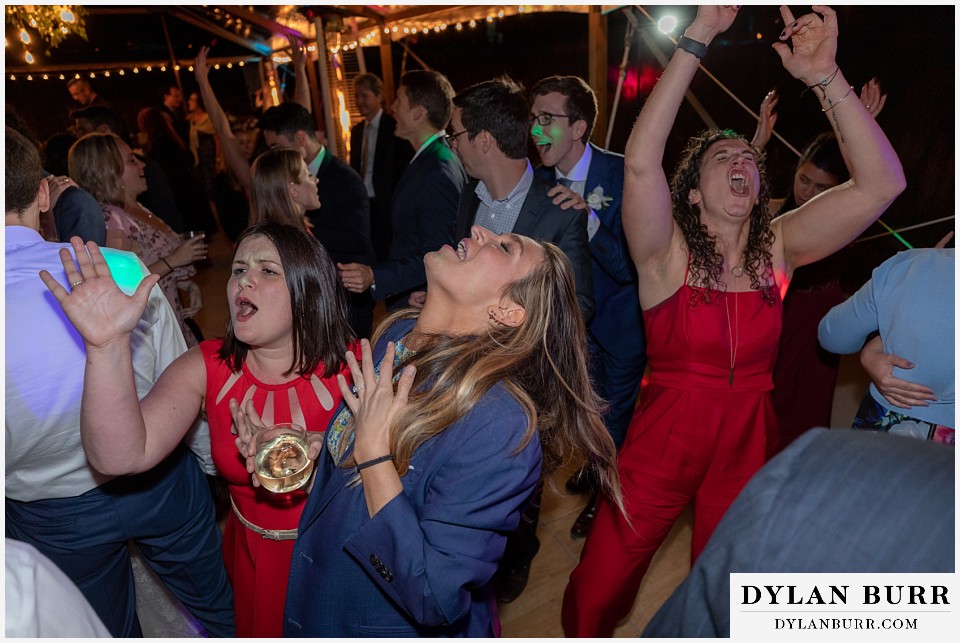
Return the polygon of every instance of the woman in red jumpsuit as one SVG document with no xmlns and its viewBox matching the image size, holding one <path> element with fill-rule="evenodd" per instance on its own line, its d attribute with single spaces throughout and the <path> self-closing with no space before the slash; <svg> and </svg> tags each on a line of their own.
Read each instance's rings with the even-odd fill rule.
<svg viewBox="0 0 960 643">
<path fill-rule="evenodd" d="M 619 621 L 628 615 L 649 562 L 685 506 L 694 503 L 693 552 L 694 560 L 731 502 L 776 446 L 777 426 L 769 395 L 782 314 L 782 299 L 795 268 L 818 260 L 847 245 L 874 221 L 906 186 L 902 168 L 888 140 L 853 91 L 835 62 L 838 29 L 835 14 L 828 6 L 795 20 L 787 7 L 780 8 L 786 27 L 775 47 L 787 71 L 811 88 L 836 133 L 852 179 L 772 221 L 767 209 L 769 195 L 759 156 L 744 138 L 730 131 L 709 131 L 691 140 L 669 187 L 662 166 L 664 148 L 687 89 L 710 42 L 732 24 L 739 6 L 702 6 L 638 117 L 626 147 L 623 222 L 632 257 L 637 267 L 651 373 L 617 463 L 630 522 L 603 503 L 564 596 L 562 619 L 566 636 L 610 637 Z"/>
</svg>

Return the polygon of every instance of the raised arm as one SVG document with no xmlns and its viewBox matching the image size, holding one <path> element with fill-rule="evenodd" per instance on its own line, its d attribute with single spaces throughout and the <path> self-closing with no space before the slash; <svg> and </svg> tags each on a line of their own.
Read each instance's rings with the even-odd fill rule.
<svg viewBox="0 0 960 643">
<path fill-rule="evenodd" d="M 208 78 L 209 70 L 207 59 L 209 48 L 205 46 L 200 49 L 197 55 L 194 67 L 195 75 L 205 107 L 221 143 L 221 147 L 227 167 L 248 194 L 250 190 L 250 164 L 243 152 L 242 147 L 232 131 L 229 121 L 214 92 Z"/>
<path fill-rule="evenodd" d="M 625 148 L 625 174 L 622 219 L 625 234 L 634 263 L 641 269 L 653 260 L 659 263 L 666 259 L 675 233 L 669 185 L 662 166 L 666 143 L 682 101 L 699 64 L 699 58 L 678 47 L 644 106 L 633 128 Z M 684 37 L 706 45 L 710 44 L 715 36 L 728 28 L 737 14 L 739 6 L 701 6 L 693 22 L 685 31 Z"/>
<path fill-rule="evenodd" d="M 900 162 L 888 139 L 847 81 L 835 61 L 838 33 L 836 14 L 830 7 L 816 5 L 812 13 L 795 20 L 786 5 L 780 8 L 786 26 L 780 40 L 792 39 L 792 48 L 783 42 L 773 45 L 788 72 L 812 89 L 836 135 L 851 178 L 848 182 L 827 191 L 795 210 L 776 219 L 772 225 L 782 244 L 787 270 L 819 260 L 847 245 L 880 216 L 906 186 Z"/>
<path fill-rule="evenodd" d="M 292 36 L 287 36 L 291 47 L 291 56 L 295 74 L 295 88 L 294 101 L 303 106 L 308 112 L 312 113 L 312 104 L 306 70 L 307 60 L 307 56 L 303 44 L 297 39 Z"/>
<path fill-rule="evenodd" d="M 70 240 L 78 263 L 65 248 L 60 252 L 70 292 L 46 271 L 41 271 L 40 276 L 83 338 L 87 354 L 81 411 L 81 438 L 88 459 L 93 467 L 105 474 L 119 475 L 149 470 L 165 458 L 186 434 L 197 417 L 204 388 L 205 372 L 198 348 L 183 354 L 167 368 L 144 400 L 142 412 L 135 382 L 131 338 L 134 329 L 143 322 L 144 312 L 150 305 L 150 291 L 160 278 L 150 274 L 141 281 L 132 297 L 128 297 L 118 288 L 98 247 L 91 242 L 86 249 L 78 236 Z"/>
</svg>

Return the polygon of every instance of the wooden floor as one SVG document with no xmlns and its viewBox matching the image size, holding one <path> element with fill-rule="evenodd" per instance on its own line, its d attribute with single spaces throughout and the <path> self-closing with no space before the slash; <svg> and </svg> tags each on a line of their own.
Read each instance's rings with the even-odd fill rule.
<svg viewBox="0 0 960 643">
<path fill-rule="evenodd" d="M 502 633 L 506 637 L 561 637 L 560 612 L 563 592 L 570 573 L 576 564 L 584 541 L 571 539 L 568 531 L 587 498 L 548 491 L 544 493 L 538 535 L 542 546 L 531 567 L 529 583 L 523 594 L 512 603 L 501 606 Z M 614 633 L 618 637 L 637 637 L 657 610 L 689 571 L 689 552 L 691 533 L 690 515 L 688 511 L 680 519 L 655 557 L 643 581 L 632 612 Z M 228 279 L 233 249 L 223 233 L 219 232 L 211 240 L 208 265 L 199 268 L 196 280 L 204 293 L 204 307 L 195 319 L 207 338 L 222 336 L 228 317 L 225 286 Z M 855 356 L 842 358 L 837 391 L 834 403 L 833 426 L 849 426 L 866 386 L 866 378 Z M 557 488 L 562 490 L 570 470 L 557 472 Z"/>
</svg>

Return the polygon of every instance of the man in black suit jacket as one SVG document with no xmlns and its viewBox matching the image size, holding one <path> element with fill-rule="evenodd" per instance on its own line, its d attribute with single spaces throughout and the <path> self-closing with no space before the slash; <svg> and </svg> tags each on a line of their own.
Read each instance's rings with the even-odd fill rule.
<svg viewBox="0 0 960 643">
<path fill-rule="evenodd" d="M 393 109 L 396 115 L 396 136 L 408 142 L 416 154 L 404 172 L 396 189 L 391 207 L 393 236 L 388 259 L 371 266 L 360 263 L 337 264 L 343 283 L 352 293 L 361 293 L 369 288 L 374 301 L 385 300 L 389 311 L 406 306 L 410 292 L 424 287 L 426 281 L 423 260 L 425 254 L 437 250 L 445 244 L 456 245 L 453 233 L 459 195 L 468 178 L 459 159 L 446 144 L 444 127 L 450 119 L 454 91 L 446 77 L 435 71 L 416 70 L 403 75 Z"/>
<path fill-rule="evenodd" d="M 350 166 L 360 174 L 368 194 L 370 206 L 371 237 L 377 261 L 382 262 L 388 258 L 392 234 L 391 205 L 395 188 L 412 156 L 411 150 L 395 138 L 396 120 L 383 110 L 383 87 L 381 79 L 374 74 L 364 73 L 357 76 L 354 81 L 356 105 L 364 119 L 351 129 Z"/>
<path fill-rule="evenodd" d="M 317 178 L 321 208 L 306 212 L 313 234 L 325 247 L 335 262 L 374 263 L 374 254 L 370 238 L 370 223 L 367 193 L 359 174 L 326 149 L 315 136 L 312 116 L 304 107 L 294 102 L 286 102 L 266 110 L 259 122 L 266 143 L 270 148 L 278 147 L 299 150 L 307 164 L 309 172 Z M 351 324 L 358 337 L 369 337 L 372 325 L 373 302 L 367 293 L 351 294 Z"/>
</svg>

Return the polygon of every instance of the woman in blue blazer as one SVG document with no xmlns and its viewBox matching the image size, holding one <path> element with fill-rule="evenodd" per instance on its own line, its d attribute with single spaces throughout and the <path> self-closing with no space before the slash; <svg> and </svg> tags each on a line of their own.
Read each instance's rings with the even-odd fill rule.
<svg viewBox="0 0 960 643">
<path fill-rule="evenodd" d="M 429 293 L 423 309 L 398 312 L 383 322 L 372 346 L 364 339 L 361 363 L 348 356 L 355 386 L 340 380 L 347 402 L 322 439 L 311 444 L 310 457 L 318 457 L 314 485 L 302 517 L 292 564 L 284 622 L 284 636 L 498 636 L 500 631 L 491 579 L 504 550 L 507 534 L 517 527 L 521 511 L 543 470 L 550 472 L 574 449 L 599 467 L 605 490 L 620 504 L 614 447 L 598 413 L 599 401 L 589 383 L 586 362 L 586 339 L 569 262 L 557 246 L 512 234 L 496 235 L 476 225 L 456 249 L 446 246 L 424 257 Z M 243 452 L 258 421 L 238 408 L 235 414 Z"/>
</svg>

